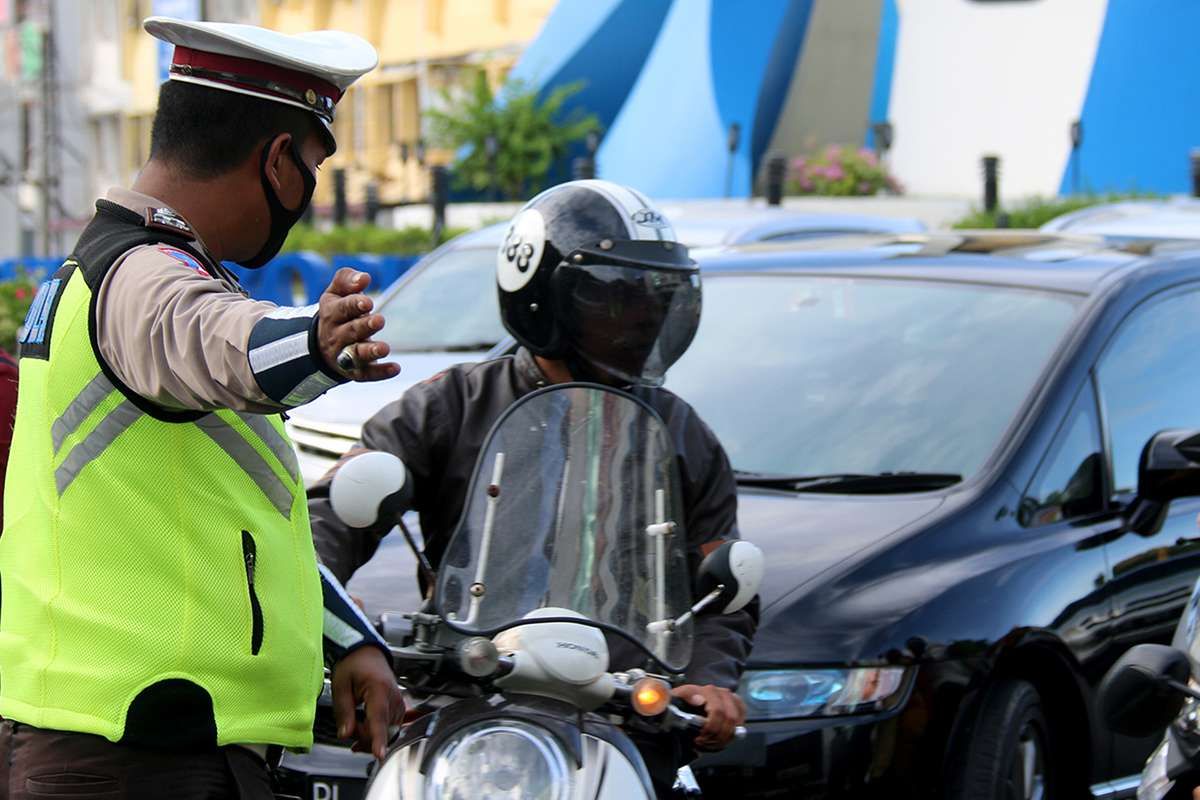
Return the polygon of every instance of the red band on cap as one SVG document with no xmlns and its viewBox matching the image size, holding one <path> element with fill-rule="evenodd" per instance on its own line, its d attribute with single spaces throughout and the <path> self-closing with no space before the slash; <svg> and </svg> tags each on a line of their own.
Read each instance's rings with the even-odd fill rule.
<svg viewBox="0 0 1200 800">
<path fill-rule="evenodd" d="M 334 85 L 307 73 L 255 60 L 196 50 L 177 45 L 174 50 L 172 65 L 178 67 L 191 67 L 225 74 L 218 81 L 239 88 L 274 94 L 282 99 L 295 100 L 295 97 L 265 89 L 260 84 L 265 80 L 284 87 L 302 97 L 310 90 L 320 97 L 325 98 L 335 104 L 341 99 L 343 92 Z M 240 76 L 252 82 L 240 83 L 236 80 Z"/>
</svg>

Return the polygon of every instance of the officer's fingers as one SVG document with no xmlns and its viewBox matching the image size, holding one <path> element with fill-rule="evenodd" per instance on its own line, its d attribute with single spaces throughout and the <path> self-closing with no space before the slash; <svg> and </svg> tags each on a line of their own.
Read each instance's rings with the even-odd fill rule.
<svg viewBox="0 0 1200 800">
<path fill-rule="evenodd" d="M 326 291 L 335 295 L 344 296 L 362 292 L 370 284 L 370 275 L 350 268 L 341 268 L 335 274 Z"/>
<path fill-rule="evenodd" d="M 348 739 L 354 734 L 356 726 L 355 713 L 356 700 L 350 680 L 345 670 L 339 670 L 335 669 L 331 684 L 332 696 L 332 703 L 339 739 Z"/>
<path fill-rule="evenodd" d="M 384 364 L 373 364 L 357 371 L 351 374 L 354 380 L 358 382 L 370 382 L 384 380 L 394 377 L 401 372 L 400 365 L 393 363 L 388 363 Z"/>
<path fill-rule="evenodd" d="M 318 303 L 318 313 L 326 330 L 331 331 L 345 323 L 364 316 L 372 310 L 374 304 L 371 299 L 361 294 L 352 294 L 345 297 L 330 293 L 324 293 Z"/>
<path fill-rule="evenodd" d="M 398 686 L 393 686 L 389 706 L 390 710 L 389 721 L 389 725 L 398 725 L 402 722 L 406 712 L 406 705 L 404 693 Z"/>
<path fill-rule="evenodd" d="M 341 346 L 359 342 L 364 342 L 377 332 L 383 329 L 385 322 L 384 317 L 379 314 L 370 314 L 339 324 L 335 330 L 335 334 Z M 362 356 L 366 357 L 367 353 L 363 352 Z"/>
<path fill-rule="evenodd" d="M 387 730 L 391 716 L 390 701 L 391 688 L 383 682 L 375 681 L 367 686 L 365 699 L 366 717 L 365 730 L 360 731 L 359 739 L 362 744 L 369 746 L 371 752 L 380 762 L 386 756 Z"/>
</svg>

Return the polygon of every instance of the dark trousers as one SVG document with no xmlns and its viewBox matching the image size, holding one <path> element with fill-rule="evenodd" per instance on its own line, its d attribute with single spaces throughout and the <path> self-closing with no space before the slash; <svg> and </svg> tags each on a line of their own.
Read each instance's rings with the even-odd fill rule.
<svg viewBox="0 0 1200 800">
<path fill-rule="evenodd" d="M 0 726 L 0 800 L 50 800 L 55 797 L 81 800 L 273 800 L 266 763 L 251 752 L 237 746 L 192 753 L 162 752 L 115 744 L 100 736 L 40 729 L 6 720 Z"/>
</svg>

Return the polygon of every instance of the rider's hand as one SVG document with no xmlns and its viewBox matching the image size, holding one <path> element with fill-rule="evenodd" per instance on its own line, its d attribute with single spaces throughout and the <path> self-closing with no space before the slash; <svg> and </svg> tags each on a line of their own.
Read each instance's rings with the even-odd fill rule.
<svg viewBox="0 0 1200 800">
<path fill-rule="evenodd" d="M 735 728 L 744 723 L 746 712 L 744 703 L 734 692 L 717 686 L 685 684 L 674 688 L 672 692 L 673 696 L 693 706 L 700 707 L 707 718 L 707 722 L 696 738 L 694 744 L 698 750 L 720 750 L 727 746 L 734 736 Z"/>
<path fill-rule="evenodd" d="M 373 310 L 373 301 L 361 293 L 370 283 L 370 275 L 348 268 L 338 270 L 318 302 L 317 342 L 321 355 L 329 369 L 358 381 L 373 381 L 392 377 L 399 373 L 399 366 L 391 363 L 375 363 L 390 352 L 389 344 L 370 340 L 371 336 L 384 327 L 383 315 L 369 313 Z M 351 347 L 356 366 L 349 371 L 338 366 L 338 357 L 346 347 Z"/>
<path fill-rule="evenodd" d="M 372 646 L 362 646 L 338 661 L 334 668 L 332 678 L 332 702 L 339 739 L 356 738 L 352 750 L 370 752 L 381 762 L 386 753 L 389 726 L 399 724 L 405 712 L 403 696 L 386 658 L 381 651 Z M 355 706 L 360 703 L 365 707 L 365 719 L 356 720 Z"/>
</svg>

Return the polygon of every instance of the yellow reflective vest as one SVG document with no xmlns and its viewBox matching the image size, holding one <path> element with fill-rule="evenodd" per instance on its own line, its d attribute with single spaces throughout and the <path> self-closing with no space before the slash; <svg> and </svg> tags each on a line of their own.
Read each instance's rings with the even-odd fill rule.
<svg viewBox="0 0 1200 800">
<path fill-rule="evenodd" d="M 93 294 L 116 255 L 145 240 L 163 240 L 127 220 L 99 215 L 83 236 L 74 256 L 41 288 L 30 315 L 22 348 L 18 408 L 4 500 L 4 527 L 0 542 L 0 715 L 38 727 L 96 734 L 111 740 L 159 746 L 259 743 L 311 747 L 313 715 L 322 680 L 322 597 L 303 488 L 293 449 L 279 418 L 227 411 L 166 416 L 119 386 L 97 357 L 90 334 Z"/>
</svg>

